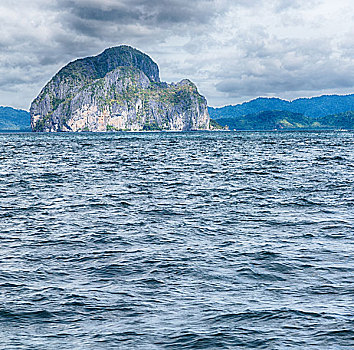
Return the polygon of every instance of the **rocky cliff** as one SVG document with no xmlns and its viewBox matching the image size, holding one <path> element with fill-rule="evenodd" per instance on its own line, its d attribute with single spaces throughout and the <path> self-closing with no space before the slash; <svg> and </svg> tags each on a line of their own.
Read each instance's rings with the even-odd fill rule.
<svg viewBox="0 0 354 350">
<path fill-rule="evenodd" d="M 127 130 L 131 131 L 150 130 L 173 130 L 180 131 L 209 129 L 210 118 L 208 112 L 206 99 L 198 93 L 196 86 L 188 80 L 170 84 L 160 82 L 158 66 L 150 57 L 137 50 L 127 46 L 120 46 L 106 50 L 98 56 L 80 59 L 70 63 L 59 71 L 42 90 L 37 98 L 32 102 L 30 110 L 32 130 L 49 132 L 64 131 L 110 131 Z"/>
</svg>

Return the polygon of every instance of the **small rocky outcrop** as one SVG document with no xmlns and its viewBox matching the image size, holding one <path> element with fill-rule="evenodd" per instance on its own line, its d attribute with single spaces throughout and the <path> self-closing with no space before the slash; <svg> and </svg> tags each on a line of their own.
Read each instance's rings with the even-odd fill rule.
<svg viewBox="0 0 354 350">
<path fill-rule="evenodd" d="M 121 131 L 164 130 L 186 131 L 191 130 L 205 130 L 209 129 L 210 120 L 207 108 L 207 101 L 198 91 L 195 85 L 190 81 L 186 79 L 178 83 L 168 84 L 160 81 L 158 66 L 150 57 L 139 51 L 128 46 L 121 46 L 107 49 L 98 56 L 80 59 L 70 63 L 59 71 L 42 90 L 37 98 L 32 102 L 30 110 L 32 130 L 37 132 L 80 131 Z"/>
</svg>

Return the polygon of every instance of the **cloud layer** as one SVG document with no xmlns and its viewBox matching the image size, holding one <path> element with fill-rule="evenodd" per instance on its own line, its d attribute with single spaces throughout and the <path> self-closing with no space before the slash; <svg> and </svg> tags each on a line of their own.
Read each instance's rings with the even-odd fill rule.
<svg viewBox="0 0 354 350">
<path fill-rule="evenodd" d="M 32 100 L 43 86 L 63 65 L 77 58 L 100 53 L 107 47 L 125 44 L 133 46 L 150 55 L 159 65 L 163 81 L 176 81 L 186 77 L 194 81 L 212 106 L 238 103 L 259 96 L 278 96 L 289 99 L 326 93 L 349 93 L 354 91 L 354 22 L 351 0 L 290 0 L 126 0 L 58 0 L 49 2 L 45 0 L 1 0 L 0 7 L 0 104 L 28 109 Z"/>
</svg>

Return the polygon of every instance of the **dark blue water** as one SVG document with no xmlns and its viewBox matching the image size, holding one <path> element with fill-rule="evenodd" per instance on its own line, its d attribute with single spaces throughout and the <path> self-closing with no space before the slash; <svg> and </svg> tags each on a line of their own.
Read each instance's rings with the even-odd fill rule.
<svg viewBox="0 0 354 350">
<path fill-rule="evenodd" d="M 0 347 L 6 349 L 321 349 L 354 349 L 354 249 L 353 233 L 354 211 L 354 134 L 349 132 L 307 133 L 231 133 L 56 134 L 0 134 Z"/>
</svg>

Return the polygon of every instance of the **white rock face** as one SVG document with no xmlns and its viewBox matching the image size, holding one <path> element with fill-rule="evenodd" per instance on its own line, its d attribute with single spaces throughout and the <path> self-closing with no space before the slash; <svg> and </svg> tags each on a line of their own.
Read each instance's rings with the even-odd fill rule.
<svg viewBox="0 0 354 350">
<path fill-rule="evenodd" d="M 75 111 L 71 117 L 67 122 L 67 131 L 71 131 L 75 132 L 82 131 L 90 131 L 103 132 L 111 130 L 122 130 L 126 129 L 127 123 L 127 114 L 124 110 L 121 115 L 111 115 L 109 108 L 105 107 L 103 111 L 99 111 L 98 105 L 85 105 Z"/>
</svg>

